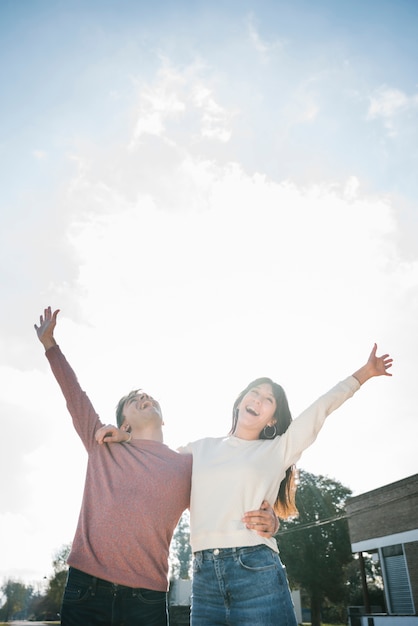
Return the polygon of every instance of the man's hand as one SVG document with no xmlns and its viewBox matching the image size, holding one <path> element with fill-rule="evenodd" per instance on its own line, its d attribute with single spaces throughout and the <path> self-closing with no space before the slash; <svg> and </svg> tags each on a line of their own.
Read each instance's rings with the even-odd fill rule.
<svg viewBox="0 0 418 626">
<path fill-rule="evenodd" d="M 40 341 L 43 345 L 45 350 L 57 344 L 53 335 L 56 324 L 57 316 L 60 310 L 56 310 L 53 314 L 50 306 L 44 310 L 44 314 L 40 316 L 40 322 L 38 327 L 35 323 L 34 327 L 37 333 L 38 337 Z"/>
<path fill-rule="evenodd" d="M 96 441 L 100 444 L 107 443 L 119 443 L 131 440 L 131 434 L 125 430 L 120 429 L 115 426 L 111 425 L 105 425 L 96 431 L 95 436 Z"/>
<path fill-rule="evenodd" d="M 278 532 L 279 526 L 279 521 L 270 504 L 264 499 L 259 510 L 251 511 L 245 513 L 242 519 L 248 529 L 255 531 L 258 535 L 269 538 L 273 536 Z"/>
</svg>

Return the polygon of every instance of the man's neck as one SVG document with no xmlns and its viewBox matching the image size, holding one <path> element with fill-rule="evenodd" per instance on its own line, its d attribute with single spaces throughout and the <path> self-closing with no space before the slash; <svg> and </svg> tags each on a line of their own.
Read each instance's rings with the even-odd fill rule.
<svg viewBox="0 0 418 626">
<path fill-rule="evenodd" d="M 140 429 L 132 430 L 132 439 L 139 439 L 156 441 L 162 443 L 163 443 L 163 434 L 161 429 L 155 429 L 149 428 L 147 429 Z"/>
</svg>

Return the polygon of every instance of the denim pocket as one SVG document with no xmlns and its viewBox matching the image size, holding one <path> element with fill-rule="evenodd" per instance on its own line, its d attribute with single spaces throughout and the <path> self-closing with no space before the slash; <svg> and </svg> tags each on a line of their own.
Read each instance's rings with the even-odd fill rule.
<svg viewBox="0 0 418 626">
<path fill-rule="evenodd" d="M 91 589 L 89 585 L 76 584 L 72 583 L 67 583 L 64 592 L 63 601 L 67 603 L 83 602 L 89 598 L 91 594 Z"/>
<path fill-rule="evenodd" d="M 166 599 L 166 593 L 164 592 L 146 589 L 141 588 L 136 590 L 133 595 L 141 602 L 145 604 L 152 605 L 165 605 Z"/>
<path fill-rule="evenodd" d="M 261 549 L 251 550 L 247 552 L 241 552 L 238 560 L 240 564 L 244 569 L 256 572 L 266 571 L 275 569 L 276 565 L 272 557 L 272 551 L 268 548 L 263 548 Z"/>
</svg>

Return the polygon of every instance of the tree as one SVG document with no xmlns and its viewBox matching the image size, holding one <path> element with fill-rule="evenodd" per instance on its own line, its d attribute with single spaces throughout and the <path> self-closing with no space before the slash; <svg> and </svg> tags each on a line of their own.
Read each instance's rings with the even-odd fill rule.
<svg viewBox="0 0 418 626">
<path fill-rule="evenodd" d="M 28 615 L 28 608 L 34 593 L 33 586 L 27 586 L 21 582 L 9 579 L 4 582 L 1 588 L 1 590 L 5 598 L 5 602 L 0 609 L 0 619 L 7 621 L 11 620 L 14 617 L 19 617 L 25 619 Z"/>
<path fill-rule="evenodd" d="M 62 597 L 64 593 L 65 584 L 67 579 L 67 569 L 68 571 L 67 559 L 71 549 L 71 544 L 69 543 L 61 546 L 56 552 L 53 559 L 52 564 L 54 571 L 53 575 L 48 580 L 48 585 L 45 594 L 37 598 L 32 607 L 33 616 L 38 620 L 51 620 L 56 619 L 61 609 Z"/>
<path fill-rule="evenodd" d="M 384 594 L 382 574 L 380 564 L 368 553 L 363 553 L 363 560 L 366 578 L 368 600 L 371 606 L 378 607 L 378 612 L 384 612 L 386 607 Z M 358 555 L 355 555 L 353 561 L 347 565 L 346 571 L 347 589 L 347 605 L 356 606 L 365 604 L 365 599 L 363 593 L 361 574 L 360 569 Z"/>
<path fill-rule="evenodd" d="M 325 602 L 337 603 L 344 600 L 346 589 L 344 571 L 344 566 L 352 560 L 351 547 L 344 507 L 347 499 L 351 494 L 351 490 L 340 483 L 323 476 L 317 476 L 300 470 L 298 489 L 296 495 L 296 504 L 299 511 L 298 519 L 282 522 L 278 537 L 278 545 L 285 564 L 291 586 L 300 586 L 306 591 L 310 599 L 311 618 L 312 626 L 321 626 L 321 611 Z"/>
<path fill-rule="evenodd" d="M 71 549 L 71 542 L 63 545 L 56 551 L 52 562 L 52 566 L 54 569 L 54 573 L 48 581 L 48 588 L 46 593 L 45 600 L 41 607 L 45 617 L 47 615 L 56 616 L 61 609 L 62 597 L 64 593 L 65 584 L 67 579 L 67 569 L 68 571 L 67 559 Z"/>
<path fill-rule="evenodd" d="M 173 535 L 170 552 L 170 578 L 190 579 L 191 562 L 192 556 L 190 542 L 190 531 L 189 512 L 185 511 L 181 517 Z"/>
<path fill-rule="evenodd" d="M 24 619 L 55 619 L 60 610 L 67 574 L 67 559 L 71 548 L 71 544 L 65 544 L 55 553 L 52 564 L 54 569 L 54 573 L 49 580 L 47 589 L 45 594 L 35 593 L 33 586 L 27 586 L 20 582 L 10 579 L 4 582 L 0 589 L 5 599 L 3 604 L 0 608 L 0 620 L 4 621 L 8 621 L 13 618 Z"/>
</svg>

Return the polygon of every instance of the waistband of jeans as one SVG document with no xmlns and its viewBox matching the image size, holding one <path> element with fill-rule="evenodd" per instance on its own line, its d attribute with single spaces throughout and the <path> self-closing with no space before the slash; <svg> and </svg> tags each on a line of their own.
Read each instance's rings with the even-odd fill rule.
<svg viewBox="0 0 418 626">
<path fill-rule="evenodd" d="M 200 558 L 204 560 L 214 560 L 224 558 L 234 557 L 238 556 L 242 554 L 247 554 L 255 551 L 266 550 L 271 550 L 269 547 L 263 544 L 261 544 L 254 546 L 237 547 L 229 548 L 220 548 L 208 549 L 194 552 L 194 556 Z"/>
<path fill-rule="evenodd" d="M 73 567 L 69 567 L 69 576 L 73 582 L 78 582 L 81 584 L 85 584 L 90 586 L 93 590 L 98 587 L 103 587 L 111 589 L 115 591 L 118 590 L 122 591 L 124 590 L 131 591 L 135 591 L 140 588 L 134 588 L 123 585 L 105 580 L 91 575 L 84 572 Z"/>
</svg>

